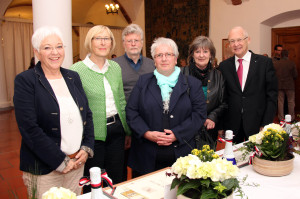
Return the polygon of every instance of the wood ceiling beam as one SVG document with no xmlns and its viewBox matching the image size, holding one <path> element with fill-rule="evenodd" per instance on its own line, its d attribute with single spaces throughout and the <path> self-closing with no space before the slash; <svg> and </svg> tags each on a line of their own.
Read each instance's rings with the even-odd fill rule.
<svg viewBox="0 0 300 199">
<path fill-rule="evenodd" d="M 126 20 L 128 24 L 131 24 L 132 22 L 131 18 L 129 16 L 124 8 L 120 3 L 118 0 L 114 0 L 115 3 L 119 4 L 120 11 L 121 11 Z"/>
</svg>

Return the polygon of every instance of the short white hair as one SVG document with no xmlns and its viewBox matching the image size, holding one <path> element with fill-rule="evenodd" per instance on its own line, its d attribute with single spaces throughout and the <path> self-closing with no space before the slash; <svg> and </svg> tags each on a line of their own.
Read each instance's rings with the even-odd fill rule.
<svg viewBox="0 0 300 199">
<path fill-rule="evenodd" d="M 229 34 L 230 36 L 231 31 L 236 30 L 241 30 L 243 32 L 243 36 L 245 37 L 249 37 L 249 35 L 247 31 L 247 30 L 240 26 L 237 26 L 233 28 L 229 31 L 228 36 L 228 40 L 229 38 Z"/>
<path fill-rule="evenodd" d="M 153 59 L 154 59 L 156 48 L 161 45 L 166 45 L 170 46 L 173 50 L 173 52 L 175 55 L 175 57 L 178 57 L 179 55 L 178 48 L 176 44 L 173 40 L 169 38 L 160 37 L 156 39 L 155 39 L 152 45 L 151 46 L 151 55 Z"/>
<path fill-rule="evenodd" d="M 57 35 L 62 41 L 63 43 L 63 39 L 62 34 L 58 27 L 52 26 L 44 26 L 37 29 L 32 36 L 32 44 L 33 48 L 37 50 L 39 53 L 39 49 L 42 41 L 47 37 L 51 35 Z"/>
</svg>

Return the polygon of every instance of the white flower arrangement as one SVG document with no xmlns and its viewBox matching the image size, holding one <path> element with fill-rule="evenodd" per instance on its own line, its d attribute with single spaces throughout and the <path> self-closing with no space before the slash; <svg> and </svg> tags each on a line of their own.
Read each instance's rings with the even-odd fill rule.
<svg viewBox="0 0 300 199">
<path fill-rule="evenodd" d="M 236 190 L 243 195 L 239 182 L 237 178 L 239 173 L 239 168 L 231 162 L 221 158 L 211 150 L 208 145 L 204 145 L 202 150 L 193 149 L 192 153 L 187 156 L 178 158 L 174 164 L 172 165 L 171 172 L 175 177 L 172 182 L 171 189 L 178 187 L 177 195 L 185 195 L 192 198 L 213 198 L 217 199 L 226 197 L 232 194 Z"/>
<path fill-rule="evenodd" d="M 224 180 L 237 177 L 239 173 L 239 171 L 238 167 L 234 165 L 229 161 L 225 159 L 217 158 L 219 159 L 214 159 L 210 162 L 203 162 L 195 155 L 190 154 L 187 156 L 178 158 L 176 162 L 173 165 L 171 170 L 172 172 L 173 173 L 177 175 L 177 178 L 179 178 L 183 175 L 187 176 L 190 179 L 198 179 L 202 178 L 205 179 L 209 178 L 213 181 L 215 182 L 219 181 L 223 182 Z"/>
<path fill-rule="evenodd" d="M 43 194 L 42 199 L 75 199 L 77 198 L 75 193 L 73 192 L 68 189 L 62 187 L 56 188 L 58 187 L 52 187 L 52 188 Z"/>
</svg>

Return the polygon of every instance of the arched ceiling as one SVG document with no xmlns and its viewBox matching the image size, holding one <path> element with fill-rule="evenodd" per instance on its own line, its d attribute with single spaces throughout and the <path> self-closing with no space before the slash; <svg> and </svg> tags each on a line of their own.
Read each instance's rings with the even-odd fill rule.
<svg viewBox="0 0 300 199">
<path fill-rule="evenodd" d="M 124 22 L 130 23 L 131 21 L 135 21 L 137 17 L 137 13 L 143 1 L 131 0 L 114 0 L 117 4 L 118 2 L 122 8 L 120 13 L 120 10 L 118 15 L 111 16 L 113 14 L 106 15 L 104 5 L 107 3 L 113 2 L 113 0 L 76 0 L 72 0 L 72 17 L 73 23 L 83 24 L 91 21 L 90 18 L 95 16 L 95 9 L 100 13 L 98 14 L 102 13 L 101 17 L 102 21 L 112 21 L 111 18 L 113 17 L 118 19 L 114 21 L 118 21 L 121 20 L 116 18 L 121 17 Z M 28 19 L 32 19 L 32 0 L 1 0 L 0 7 L 0 11 L 1 17 L 17 18 Z M 96 24 L 100 24 L 96 20 L 91 22 Z M 110 17 L 110 20 L 103 19 L 103 17 Z M 113 24 L 103 24 L 106 25 L 115 25 Z M 99 6 L 101 9 L 103 10 L 99 10 Z"/>
</svg>

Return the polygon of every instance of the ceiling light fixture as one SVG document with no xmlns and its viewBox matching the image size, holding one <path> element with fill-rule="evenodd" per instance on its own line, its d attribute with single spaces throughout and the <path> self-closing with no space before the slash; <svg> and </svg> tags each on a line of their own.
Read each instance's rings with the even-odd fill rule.
<svg viewBox="0 0 300 199">
<path fill-rule="evenodd" d="M 112 2 L 109 6 L 108 4 L 105 5 L 106 11 L 107 14 L 111 13 L 114 14 L 114 13 L 118 14 L 119 5 L 118 4 L 114 4 Z"/>
</svg>

